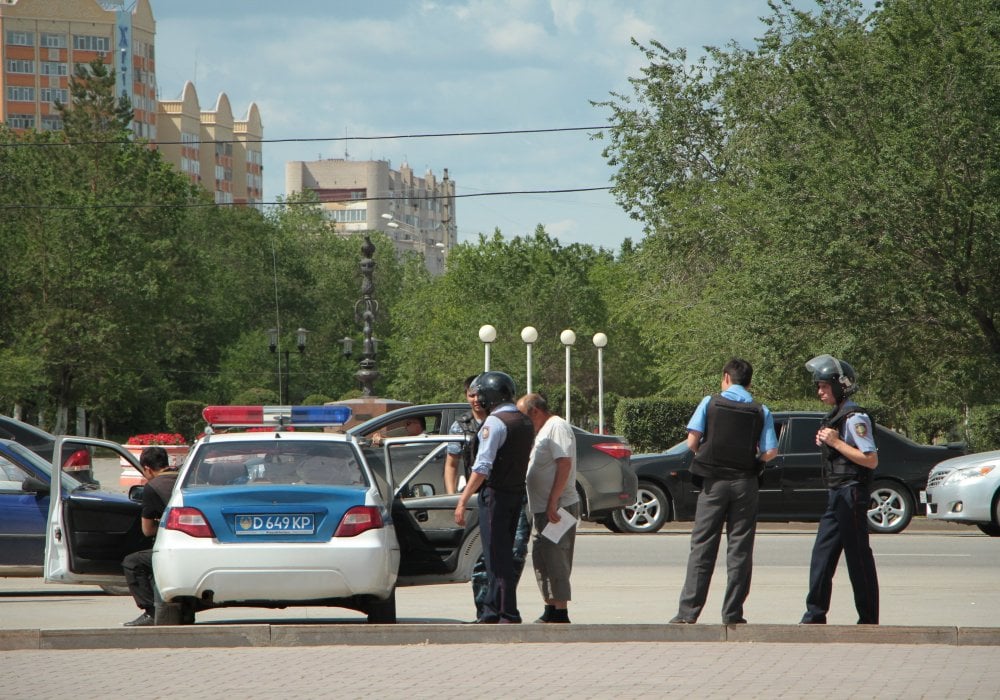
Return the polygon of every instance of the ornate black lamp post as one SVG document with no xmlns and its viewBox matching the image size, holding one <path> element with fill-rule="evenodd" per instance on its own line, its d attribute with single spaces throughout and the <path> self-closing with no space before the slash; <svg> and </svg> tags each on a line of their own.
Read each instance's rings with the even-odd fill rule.
<svg viewBox="0 0 1000 700">
<path fill-rule="evenodd" d="M 373 274 L 376 264 L 372 258 L 376 248 L 367 234 L 361 250 L 362 256 L 360 266 L 362 275 L 361 298 L 355 303 L 355 320 L 363 326 L 363 346 L 362 356 L 359 362 L 360 368 L 355 375 L 362 388 L 363 396 L 368 397 L 374 396 L 374 384 L 380 375 L 376 368 L 377 340 L 373 336 L 373 329 L 379 303 L 374 297 L 374 287 Z M 352 356 L 353 339 L 346 337 L 341 340 L 345 357 Z"/>
</svg>

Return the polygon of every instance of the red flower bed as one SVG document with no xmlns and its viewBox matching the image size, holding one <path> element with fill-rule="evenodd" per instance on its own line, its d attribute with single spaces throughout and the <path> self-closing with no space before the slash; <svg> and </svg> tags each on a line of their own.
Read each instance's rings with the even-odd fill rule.
<svg viewBox="0 0 1000 700">
<path fill-rule="evenodd" d="M 184 440 L 183 436 L 177 433 L 149 433 L 131 436 L 125 444 L 134 445 L 186 445 L 186 441 Z"/>
</svg>

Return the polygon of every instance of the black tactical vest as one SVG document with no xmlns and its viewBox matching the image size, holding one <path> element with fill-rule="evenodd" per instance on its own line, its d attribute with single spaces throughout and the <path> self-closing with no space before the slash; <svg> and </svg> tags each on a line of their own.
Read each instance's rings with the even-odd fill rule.
<svg viewBox="0 0 1000 700">
<path fill-rule="evenodd" d="M 481 422 L 477 420 L 471 412 L 460 414 L 456 421 L 467 440 L 463 448 L 463 458 L 465 467 L 470 468 L 474 462 L 475 456 L 478 450 L 478 431 L 481 426 Z"/>
<path fill-rule="evenodd" d="M 492 414 L 506 424 L 507 434 L 504 443 L 499 447 L 486 485 L 499 491 L 511 493 L 524 493 L 526 488 L 525 482 L 527 469 L 534 438 L 534 429 L 531 420 L 519 411 L 504 411 Z"/>
<path fill-rule="evenodd" d="M 821 447 L 824 475 L 828 488 L 835 488 L 851 482 L 858 482 L 867 486 L 871 481 L 873 470 L 857 465 L 839 452 L 824 443 Z M 845 401 L 840 407 L 836 408 L 826 415 L 821 422 L 821 426 L 834 428 L 843 440 L 843 426 L 848 417 L 856 413 L 867 413 L 864 409 L 851 401 Z"/>
<path fill-rule="evenodd" d="M 765 420 L 763 406 L 756 402 L 743 402 L 730 400 L 714 394 L 708 402 L 704 440 L 693 460 L 691 472 L 697 476 L 724 479 L 738 479 L 758 475 L 758 445 Z"/>
</svg>

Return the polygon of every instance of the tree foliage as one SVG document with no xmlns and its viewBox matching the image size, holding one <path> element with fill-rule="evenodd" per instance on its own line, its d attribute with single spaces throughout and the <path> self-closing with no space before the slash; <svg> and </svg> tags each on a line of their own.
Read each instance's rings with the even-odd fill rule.
<svg viewBox="0 0 1000 700">
<path fill-rule="evenodd" d="M 684 52 L 655 43 L 642 49 L 650 63 L 632 83 L 635 92 L 602 102 L 614 124 L 604 155 L 617 169 L 614 192 L 624 207 L 646 222 L 648 235 L 627 265 L 630 283 L 637 291 L 631 312 L 651 318 L 645 340 L 665 359 L 660 373 L 665 385 L 684 392 L 715 378 L 727 354 L 743 354 L 754 362 L 764 396 L 790 396 L 806 384 L 797 368 L 812 355 L 825 351 L 851 358 L 872 390 L 889 404 L 980 401 L 998 385 L 1000 357 L 996 324 L 998 285 L 998 168 L 1000 12 L 996 4 L 973 0 L 895 0 L 869 14 L 854 0 L 828 0 L 805 12 L 786 1 L 773 3 L 766 31 L 754 48 L 712 48 L 705 58 L 690 64 Z"/>
</svg>

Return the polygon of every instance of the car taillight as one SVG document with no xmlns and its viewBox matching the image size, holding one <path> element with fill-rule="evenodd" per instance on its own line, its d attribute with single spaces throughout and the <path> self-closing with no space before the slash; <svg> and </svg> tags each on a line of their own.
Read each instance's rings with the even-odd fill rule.
<svg viewBox="0 0 1000 700">
<path fill-rule="evenodd" d="M 377 529 L 383 527 L 383 522 L 379 508 L 372 506 L 356 506 L 346 511 L 333 537 L 352 537 L 371 529 Z"/>
<path fill-rule="evenodd" d="M 593 447 L 617 459 L 629 459 L 632 453 L 630 446 L 623 443 L 600 443 L 593 445 Z"/>
<path fill-rule="evenodd" d="M 63 463 L 63 470 L 71 472 L 78 471 L 84 471 L 92 468 L 92 464 L 90 452 L 85 449 L 79 449 L 70 454 Z"/>
<path fill-rule="evenodd" d="M 165 528 L 182 532 L 192 537 L 209 538 L 214 537 L 214 532 L 201 511 L 197 509 L 188 507 L 169 508 Z"/>
</svg>

